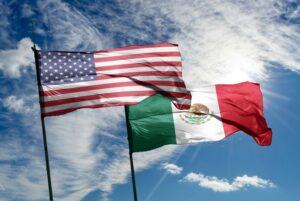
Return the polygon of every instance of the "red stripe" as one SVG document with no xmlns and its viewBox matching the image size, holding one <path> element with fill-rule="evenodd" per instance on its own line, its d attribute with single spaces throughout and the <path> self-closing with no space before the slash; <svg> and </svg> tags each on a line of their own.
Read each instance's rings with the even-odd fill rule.
<svg viewBox="0 0 300 201">
<path fill-rule="evenodd" d="M 252 136 L 259 145 L 265 146 L 271 144 L 272 136 L 272 132 L 270 128 L 268 128 L 266 121 L 263 115 L 263 105 L 262 94 L 259 85 L 254 83 L 248 82 L 238 83 L 240 84 L 228 85 L 216 85 L 216 89 L 219 105 L 222 120 L 225 134 L 227 137 L 237 131 L 241 130 Z"/>
<path fill-rule="evenodd" d="M 145 67 L 158 67 L 162 66 L 163 67 L 167 66 L 182 67 L 182 63 L 180 62 L 170 62 L 167 61 L 163 62 L 146 62 L 140 63 L 126 64 L 122 64 L 106 66 L 102 66 L 98 65 L 96 68 L 97 71 L 107 70 L 122 69 L 130 68 Z"/>
<path fill-rule="evenodd" d="M 117 48 L 113 48 L 105 50 L 101 50 L 93 51 L 93 53 L 107 52 L 120 51 L 129 50 L 138 49 L 142 49 L 158 47 L 176 47 L 179 45 L 170 43 L 164 42 L 162 43 L 155 44 L 149 45 L 139 45 L 141 46 L 136 45 L 128 46 Z"/>
<path fill-rule="evenodd" d="M 166 81 L 149 80 L 145 81 L 138 81 L 132 82 L 134 81 L 124 82 L 110 83 L 106 84 L 102 84 L 87 86 L 77 87 L 66 89 L 61 89 L 45 91 L 40 91 L 40 96 L 54 96 L 64 94 L 80 92 L 92 90 L 103 89 L 110 88 L 114 88 L 132 86 L 141 86 L 141 85 L 147 88 L 154 86 L 156 87 L 163 86 L 178 87 L 185 88 L 185 86 L 184 82 Z"/>
<path fill-rule="evenodd" d="M 97 80 L 110 79 L 115 78 L 126 77 L 143 76 L 166 76 L 171 77 L 169 76 L 178 77 L 182 77 L 182 72 L 169 71 L 165 72 L 157 71 L 154 72 L 152 71 L 148 72 L 132 72 L 128 73 L 112 74 L 103 74 L 97 75 Z M 134 81 L 136 80 L 132 78 L 133 82 Z M 130 77 L 129 79 L 131 79 Z"/>
<path fill-rule="evenodd" d="M 119 56 L 110 56 L 99 58 L 94 58 L 94 61 L 97 62 L 103 62 L 110 61 L 123 60 L 132 59 L 143 58 L 160 57 L 169 57 L 176 56 L 180 57 L 181 56 L 179 52 L 154 52 L 152 53 L 147 53 L 135 54 L 131 54 Z"/>
<path fill-rule="evenodd" d="M 90 100 L 94 100 L 104 98 L 124 97 L 135 96 L 151 96 L 155 94 L 156 93 L 160 93 L 163 95 L 165 95 L 174 98 L 179 98 L 184 97 L 188 94 L 184 93 L 176 92 L 168 92 L 162 91 L 164 92 L 158 91 L 160 92 L 154 91 L 126 91 L 124 92 L 116 92 L 108 93 L 96 94 L 85 96 L 69 98 L 59 100 L 55 100 L 51 101 L 43 102 L 41 104 L 42 107 L 47 107 L 54 106 L 71 103 L 86 101 Z"/>
<path fill-rule="evenodd" d="M 98 108 L 106 107 L 117 106 L 121 106 L 137 104 L 139 102 L 120 102 L 116 103 L 112 103 L 100 104 L 85 106 L 76 107 L 72 108 L 65 109 L 51 112 L 45 112 L 41 115 L 43 115 L 43 117 L 50 116 L 54 116 L 61 115 L 74 111 L 78 109 L 85 108 L 91 108 L 89 109 Z"/>
</svg>

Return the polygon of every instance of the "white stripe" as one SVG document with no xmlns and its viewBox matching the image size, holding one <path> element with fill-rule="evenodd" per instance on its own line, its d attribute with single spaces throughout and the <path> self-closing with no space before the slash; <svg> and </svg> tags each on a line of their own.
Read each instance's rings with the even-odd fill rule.
<svg viewBox="0 0 300 201">
<path fill-rule="evenodd" d="M 65 89 L 69 89 L 79 87 L 92 86 L 102 84 L 106 84 L 122 82 L 132 82 L 132 79 L 134 80 L 145 81 L 168 81 L 183 82 L 183 80 L 182 79 L 178 77 L 162 76 L 134 76 L 130 79 L 125 77 L 108 79 L 99 80 L 84 82 L 77 83 L 73 83 L 57 85 L 42 85 L 42 91 L 47 91 Z"/>
<path fill-rule="evenodd" d="M 150 48 L 145 48 L 139 49 L 125 50 L 119 51 L 103 52 L 95 53 L 94 56 L 94 58 L 102 58 L 114 56 L 122 56 L 134 54 L 152 53 L 163 52 L 179 52 L 179 51 L 178 47 L 154 47 Z"/>
<path fill-rule="evenodd" d="M 98 104 L 106 104 L 113 103 L 132 102 L 137 102 L 142 100 L 148 97 L 149 96 L 142 96 L 138 97 L 134 96 L 136 97 L 120 97 L 110 98 L 106 98 L 91 100 L 83 101 L 79 102 L 71 103 L 60 105 L 47 107 L 43 108 L 46 113 L 51 112 L 62 110 L 75 108 L 85 106 L 90 106 Z"/>
<path fill-rule="evenodd" d="M 97 71 L 98 74 L 118 74 L 122 73 L 139 72 L 171 72 L 169 71 L 181 72 L 182 68 L 183 67 L 169 66 L 163 66 L 159 67 L 143 67 L 131 68 L 117 69 L 111 70 Z"/>
<path fill-rule="evenodd" d="M 150 62 L 179 62 L 181 61 L 181 57 L 179 56 L 176 56 L 172 57 L 151 57 L 143 58 L 129 59 L 123 60 L 125 59 L 111 61 L 99 62 L 95 62 L 95 66 L 97 67 L 106 66 L 116 65 L 129 64 L 139 63 Z"/>
<path fill-rule="evenodd" d="M 148 87 L 142 86 L 129 86 L 125 87 L 118 87 L 101 89 L 85 91 L 81 92 L 77 92 L 64 94 L 56 94 L 52 96 L 46 96 L 42 99 L 45 99 L 41 102 L 46 102 L 56 100 L 60 100 L 70 98 L 85 96 L 98 94 L 103 95 L 105 95 L 105 93 L 124 92 L 144 91 L 154 91 L 154 89 Z M 176 92 L 180 92 L 185 93 L 187 92 L 185 88 L 181 88 L 172 86 L 157 86 L 156 84 L 156 90 L 157 92 L 159 88 L 161 90 L 159 91 Z"/>
</svg>

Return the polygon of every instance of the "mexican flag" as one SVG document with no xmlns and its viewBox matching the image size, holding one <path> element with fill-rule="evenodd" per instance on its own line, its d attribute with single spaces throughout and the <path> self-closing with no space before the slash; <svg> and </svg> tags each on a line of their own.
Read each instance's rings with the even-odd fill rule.
<svg viewBox="0 0 300 201">
<path fill-rule="evenodd" d="M 179 110 L 172 104 L 171 100 L 158 94 L 150 97 L 135 105 L 125 107 L 129 141 L 131 152 L 137 152 L 151 150 L 167 144 L 182 144 L 218 141 L 223 139 L 238 131 L 243 131 L 252 137 L 259 145 L 266 146 L 271 144 L 272 136 L 272 131 L 268 127 L 263 114 L 263 102 L 262 95 L 259 84 L 247 82 L 229 85 L 221 84 L 205 87 L 192 91 L 192 104 L 190 110 Z"/>
</svg>

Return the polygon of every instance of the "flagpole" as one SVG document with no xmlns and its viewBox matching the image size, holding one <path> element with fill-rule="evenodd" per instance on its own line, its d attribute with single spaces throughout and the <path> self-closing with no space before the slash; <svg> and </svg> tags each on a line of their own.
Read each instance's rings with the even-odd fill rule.
<svg viewBox="0 0 300 201">
<path fill-rule="evenodd" d="M 135 178 L 134 166 L 133 161 L 132 153 L 133 153 L 131 149 L 132 145 L 131 137 L 132 139 L 131 133 L 129 129 L 130 128 L 129 126 L 129 122 L 127 118 L 128 111 L 128 107 L 126 106 L 124 107 L 125 111 L 126 125 L 127 129 L 127 133 L 128 137 L 127 136 L 129 147 L 130 164 L 131 168 L 131 174 L 133 190 L 134 197 L 134 201 L 138 201 L 137 194 Z"/>
<path fill-rule="evenodd" d="M 44 118 L 42 115 L 42 110 L 40 106 L 40 111 L 41 117 L 40 115 L 42 128 L 43 136 L 43 140 L 45 157 L 47 176 L 48 185 L 49 195 L 49 200 L 52 201 L 53 201 L 53 196 L 51 180 L 50 167 L 48 154 L 47 139 L 45 125 Z M 36 68 L 36 77 L 38 85 L 39 92 L 41 91 L 40 72 L 40 70 L 38 66 L 38 53 L 36 49 L 35 42 L 32 48 L 32 49 L 34 53 Z M 40 104 L 42 103 L 42 99 L 39 95 L 39 102 Z"/>
</svg>

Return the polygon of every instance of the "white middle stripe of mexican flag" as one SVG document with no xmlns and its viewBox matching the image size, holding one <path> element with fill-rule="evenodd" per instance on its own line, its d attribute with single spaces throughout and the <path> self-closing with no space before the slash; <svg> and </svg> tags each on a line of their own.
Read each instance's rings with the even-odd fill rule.
<svg viewBox="0 0 300 201">
<path fill-rule="evenodd" d="M 181 144 L 201 142 L 214 141 L 222 140 L 225 136 L 224 130 L 222 122 L 219 118 L 220 112 L 216 90 L 215 86 L 211 86 L 209 87 L 204 87 L 198 90 L 192 92 L 192 106 L 199 104 L 206 106 L 209 110 L 208 115 L 196 115 L 187 111 L 186 112 L 182 112 L 172 105 L 174 125 L 175 129 L 176 141 L 177 144 Z"/>
</svg>

